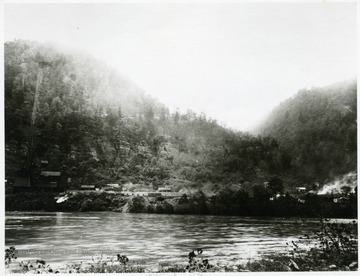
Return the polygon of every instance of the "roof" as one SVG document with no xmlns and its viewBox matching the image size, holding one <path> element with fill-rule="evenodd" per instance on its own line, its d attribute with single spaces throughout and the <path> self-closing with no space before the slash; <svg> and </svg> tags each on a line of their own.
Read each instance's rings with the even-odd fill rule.
<svg viewBox="0 0 360 276">
<path fill-rule="evenodd" d="M 158 191 L 171 191 L 171 188 L 169 187 L 161 187 L 163 188 L 158 188 Z"/>
<path fill-rule="evenodd" d="M 134 192 L 151 192 L 154 190 L 147 188 L 142 188 L 138 189 L 134 189 Z"/>
<path fill-rule="evenodd" d="M 79 187 L 84 188 L 95 188 L 95 185 L 82 185 Z"/>
<path fill-rule="evenodd" d="M 107 186 L 112 187 L 118 187 L 121 185 L 117 184 L 106 184 Z"/>
<path fill-rule="evenodd" d="M 57 171 L 43 171 L 42 170 L 41 175 L 46 176 L 60 176 L 61 174 L 61 172 Z"/>
</svg>

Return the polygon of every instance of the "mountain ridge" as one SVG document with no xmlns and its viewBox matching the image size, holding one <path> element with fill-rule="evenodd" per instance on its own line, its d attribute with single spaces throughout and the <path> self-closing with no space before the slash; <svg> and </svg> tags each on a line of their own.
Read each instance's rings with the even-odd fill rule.
<svg viewBox="0 0 360 276">
<path fill-rule="evenodd" d="M 302 92 L 304 99 L 295 113 L 283 104 L 283 109 L 289 110 L 288 119 L 297 123 L 291 128 L 283 118 L 283 113 L 279 111 L 279 118 L 272 123 L 276 132 L 266 129 L 258 136 L 230 130 L 220 125 L 214 120 L 190 110 L 184 115 L 178 112 L 170 113 L 168 108 L 142 91 L 107 65 L 85 54 L 77 56 L 40 43 L 19 40 L 5 43 L 5 133 L 6 155 L 6 178 L 13 179 L 21 171 L 31 171 L 36 175 L 41 171 L 40 160 L 49 160 L 49 169 L 60 170 L 73 181 L 72 186 L 92 183 L 101 187 L 107 183 L 134 184 L 131 188 L 142 187 L 155 188 L 168 185 L 178 191 L 184 189 L 196 190 L 200 189 L 212 192 L 234 185 L 245 189 L 280 176 L 288 190 L 297 185 L 311 185 L 315 182 L 325 183 L 327 179 L 349 172 L 343 165 L 338 171 L 328 166 L 322 170 L 320 177 L 315 176 L 318 164 L 297 160 L 304 155 L 308 156 L 309 150 L 306 146 L 303 152 L 291 150 L 294 144 L 315 143 L 321 151 L 328 141 L 311 130 L 316 130 L 313 120 L 307 125 L 307 117 L 315 107 L 306 111 L 308 92 Z M 356 154 L 353 142 L 356 103 L 351 105 L 356 89 L 354 85 L 349 88 L 332 88 L 337 96 L 337 90 L 352 91 L 352 95 L 330 101 L 321 98 L 317 99 L 325 109 L 329 107 L 330 121 L 338 115 L 340 122 L 329 127 L 333 133 L 344 118 L 346 124 L 342 127 L 348 136 L 345 142 L 351 146 L 351 153 L 347 155 L 341 147 L 336 157 L 349 162 L 352 170 L 356 161 Z M 337 113 L 336 104 L 343 101 L 350 104 L 350 112 Z M 313 134 L 323 138 L 316 140 L 308 139 Z M 34 106 L 36 90 L 39 94 L 38 103 Z M 298 130 L 305 131 L 305 136 L 298 137 Z M 325 156 L 320 154 L 321 161 L 326 160 Z M 327 131 L 326 122 L 321 129 Z M 318 145 L 323 140 L 325 145 Z"/>
</svg>

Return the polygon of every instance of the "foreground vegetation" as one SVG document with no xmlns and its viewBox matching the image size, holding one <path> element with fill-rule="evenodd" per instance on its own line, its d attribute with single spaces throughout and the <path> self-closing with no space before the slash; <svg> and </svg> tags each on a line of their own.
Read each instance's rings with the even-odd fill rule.
<svg viewBox="0 0 360 276">
<path fill-rule="evenodd" d="M 292 241 L 288 253 L 267 255 L 258 260 L 250 260 L 246 263 L 234 263 L 230 262 L 221 264 L 203 255 L 203 249 L 199 248 L 191 251 L 188 255 L 188 259 L 184 263 L 176 264 L 169 263 L 152 266 L 131 262 L 126 255 L 117 254 L 115 257 L 106 257 L 100 256 L 92 258 L 92 262 L 86 263 L 70 264 L 63 268 L 54 269 L 43 260 L 38 260 L 31 262 L 16 262 L 16 251 L 14 247 L 5 250 L 5 264 L 9 273 L 113 273 L 138 273 L 151 272 L 156 273 L 179 272 L 217 272 L 276 271 L 358 271 L 358 249 L 357 220 L 346 224 L 332 223 L 325 219 L 320 219 L 317 230 L 313 233 L 306 233 L 297 241 Z"/>
<path fill-rule="evenodd" d="M 250 271 L 353 271 L 358 269 L 358 249 L 357 220 L 347 224 L 342 224 L 330 223 L 326 220 L 320 219 L 318 231 L 312 234 L 310 233 L 302 236 L 299 241 L 292 241 L 292 250 L 287 254 L 280 254 L 265 256 L 262 260 L 248 263 L 247 266 Z M 307 245 L 308 249 L 301 249 L 301 245 Z"/>
</svg>

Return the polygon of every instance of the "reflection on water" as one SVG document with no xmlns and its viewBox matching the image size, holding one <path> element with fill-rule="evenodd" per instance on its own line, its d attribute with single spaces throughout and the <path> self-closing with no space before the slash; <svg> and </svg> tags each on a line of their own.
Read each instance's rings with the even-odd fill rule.
<svg viewBox="0 0 360 276">
<path fill-rule="evenodd" d="M 304 225 L 296 224 L 294 219 L 267 219 L 236 217 L 185 215 L 130 214 L 107 212 L 73 213 L 32 213 L 10 212 L 6 214 L 5 240 L 6 246 L 15 246 L 19 251 L 19 257 L 32 258 L 41 258 L 51 263 L 65 263 L 83 260 L 91 260 L 91 256 L 96 254 L 100 251 L 106 255 L 114 256 L 118 253 L 125 254 L 132 260 L 139 260 L 149 263 L 172 261 L 182 262 L 186 261 L 188 252 L 193 249 L 201 247 L 209 258 L 216 261 L 237 259 L 245 261 L 258 255 L 278 251 L 284 251 L 289 249 L 285 242 L 297 239 L 307 231 L 315 230 L 315 222 L 308 222 Z M 35 253 L 30 250 L 40 251 Z"/>
</svg>

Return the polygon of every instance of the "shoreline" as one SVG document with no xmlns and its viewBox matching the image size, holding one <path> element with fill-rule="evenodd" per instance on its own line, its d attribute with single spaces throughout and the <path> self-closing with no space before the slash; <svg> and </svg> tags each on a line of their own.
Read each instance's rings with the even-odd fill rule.
<svg viewBox="0 0 360 276">
<path fill-rule="evenodd" d="M 274 219 L 275 220 L 286 220 L 295 221 L 300 219 L 300 217 L 296 216 L 282 217 L 284 216 L 269 216 L 243 215 L 209 214 L 193 214 L 189 213 L 185 214 L 177 213 L 150 213 L 146 212 L 142 213 L 120 212 L 111 210 L 99 211 L 57 211 L 35 210 L 28 211 L 14 210 L 9 211 L 5 211 L 5 218 L 7 213 L 12 214 L 10 213 L 29 214 L 50 214 L 59 213 L 70 214 L 74 213 L 78 214 L 85 213 L 83 214 L 110 213 L 115 213 L 130 214 L 134 215 L 139 214 L 160 215 L 173 216 L 189 216 L 212 217 L 233 217 L 238 218 L 247 219 L 251 220 L 252 218 L 268 220 Z M 327 217 L 327 219 L 332 220 L 343 220 L 347 221 L 358 220 L 358 217 Z M 318 222 L 319 217 L 314 216 L 310 217 L 305 217 L 301 219 L 306 219 L 307 222 L 314 222 L 314 223 Z"/>
<path fill-rule="evenodd" d="M 300 202 L 294 198 L 285 196 L 273 201 L 260 201 L 250 197 L 240 200 L 228 198 L 225 202 L 219 195 L 210 197 L 199 191 L 197 193 L 175 198 L 157 197 L 153 198 L 142 196 L 133 196 L 131 197 L 105 193 L 91 193 L 71 195 L 66 201 L 57 204 L 55 198 L 58 193 L 41 192 L 25 193 L 27 192 L 11 193 L 5 194 L 5 211 L 16 211 L 73 212 L 107 211 L 129 213 L 179 214 L 235 216 L 266 217 L 282 217 L 286 218 L 295 217 L 317 218 L 320 217 L 347 218 L 353 219 L 357 217 L 357 198 L 352 198 L 346 203 L 334 203 L 330 197 L 322 200 L 309 196 L 305 203 Z"/>
</svg>

